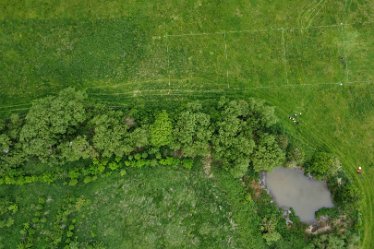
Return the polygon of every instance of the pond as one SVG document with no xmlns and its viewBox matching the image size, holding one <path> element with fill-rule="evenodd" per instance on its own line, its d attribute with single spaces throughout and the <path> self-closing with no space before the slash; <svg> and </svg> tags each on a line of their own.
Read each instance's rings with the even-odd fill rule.
<svg viewBox="0 0 374 249">
<path fill-rule="evenodd" d="M 309 224 L 315 222 L 315 212 L 322 207 L 333 207 L 332 197 L 325 182 L 314 180 L 305 176 L 302 170 L 295 168 L 291 168 L 277 167 L 270 172 L 266 173 L 266 185 L 277 205 L 282 208 L 285 209 L 292 207 L 302 222 Z"/>
</svg>

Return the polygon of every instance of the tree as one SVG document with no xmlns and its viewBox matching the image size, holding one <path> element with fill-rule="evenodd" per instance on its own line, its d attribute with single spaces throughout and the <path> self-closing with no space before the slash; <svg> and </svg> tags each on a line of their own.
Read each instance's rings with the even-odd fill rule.
<svg viewBox="0 0 374 249">
<path fill-rule="evenodd" d="M 276 229 L 278 222 L 277 218 L 275 215 L 271 215 L 271 216 L 263 218 L 261 226 L 262 236 L 266 242 L 269 246 L 273 244 L 277 241 L 281 239 L 281 235 Z"/>
<path fill-rule="evenodd" d="M 269 171 L 275 167 L 279 166 L 284 162 L 285 158 L 285 154 L 280 148 L 274 136 L 266 133 L 262 135 L 251 156 L 252 164 L 253 167 L 256 172 L 265 171 Z"/>
<path fill-rule="evenodd" d="M 147 130 L 148 127 L 141 127 L 134 129 L 134 131 L 129 134 L 130 136 L 130 140 L 133 148 L 143 148 L 149 145 L 148 131 Z"/>
<path fill-rule="evenodd" d="M 313 244 L 315 249 L 342 249 L 346 248 L 346 244 L 344 240 L 336 235 L 330 234 L 323 234 L 313 239 Z"/>
<path fill-rule="evenodd" d="M 236 101 L 226 102 L 221 99 L 219 109 L 221 115 L 216 123 L 215 132 L 213 139 L 214 158 L 220 161 L 225 168 L 229 170 L 234 177 L 241 177 L 246 173 L 250 160 L 250 156 L 253 150 L 255 144 L 253 138 L 251 125 L 249 119 L 249 115 L 250 111 L 247 102 L 243 101 Z"/>
<path fill-rule="evenodd" d="M 331 154 L 326 152 L 316 152 L 313 156 L 311 160 L 306 166 L 306 171 L 311 174 L 318 179 L 325 179 L 333 176 L 337 174 L 337 173 L 341 168 L 341 164 L 338 158 L 337 158 Z"/>
<path fill-rule="evenodd" d="M 12 113 L 10 117 L 10 123 L 9 125 L 13 128 L 17 127 L 21 127 L 23 122 L 18 113 Z"/>
<path fill-rule="evenodd" d="M 210 142 L 212 135 L 212 131 L 210 127 L 210 116 L 202 112 L 201 113 L 202 106 L 198 103 L 193 103 L 187 106 L 187 110 L 181 113 L 177 119 L 175 127 L 173 131 L 174 143 L 174 149 L 179 150 L 184 156 L 193 158 L 197 156 L 206 156 L 209 152 Z"/>
<path fill-rule="evenodd" d="M 56 147 L 60 143 L 69 135 L 74 133 L 79 125 L 83 123 L 86 119 L 85 101 L 86 95 L 82 92 L 76 91 L 72 88 L 68 88 L 55 97 L 47 97 L 34 102 L 26 117 L 26 122 L 22 128 L 20 135 L 20 140 L 23 145 L 23 150 L 27 155 L 36 157 L 43 161 L 46 161 L 54 156 Z"/>
<path fill-rule="evenodd" d="M 89 143 L 85 136 L 77 136 L 76 138 L 69 142 L 61 143 L 63 144 L 59 145 L 59 149 L 61 153 L 61 158 L 65 161 L 70 162 L 77 161 L 81 159 L 91 159 L 97 157 L 96 153 L 94 149 Z"/>
<path fill-rule="evenodd" d="M 172 141 L 172 130 L 173 128 L 172 123 L 167 112 L 164 110 L 156 115 L 154 123 L 150 126 L 150 144 L 156 147 L 166 146 L 171 145 Z"/>
<path fill-rule="evenodd" d="M 94 126 L 94 130 L 93 143 L 96 150 L 100 153 L 102 157 L 107 158 L 114 156 L 122 158 L 125 155 L 129 154 L 133 149 L 130 138 L 127 125 L 123 122 L 124 114 L 120 111 L 108 111 L 107 113 L 95 116 L 91 121 Z"/>
<path fill-rule="evenodd" d="M 250 112 L 248 117 L 250 121 L 252 129 L 256 132 L 261 132 L 265 130 L 269 129 L 276 124 L 278 120 L 275 114 L 275 110 L 274 107 L 266 105 L 264 101 L 252 98 L 251 98 L 247 100 Z"/>
<path fill-rule="evenodd" d="M 1 134 L 0 137 L 0 153 L 5 154 L 9 153 L 9 150 L 11 145 L 11 141 L 9 137 L 5 134 Z"/>
<path fill-rule="evenodd" d="M 277 143 L 278 143 L 281 149 L 285 151 L 289 146 L 290 148 L 290 145 L 289 140 L 287 135 L 283 134 L 280 134 L 276 136 Z"/>
<path fill-rule="evenodd" d="M 5 127 L 5 121 L 4 120 L 0 118 L 0 132 L 4 130 L 5 130 L 6 125 Z"/>
<path fill-rule="evenodd" d="M 304 159 L 304 153 L 302 149 L 294 146 L 291 144 L 290 144 L 287 149 L 286 160 L 287 158 L 287 166 L 292 167 L 303 164 Z"/>
</svg>

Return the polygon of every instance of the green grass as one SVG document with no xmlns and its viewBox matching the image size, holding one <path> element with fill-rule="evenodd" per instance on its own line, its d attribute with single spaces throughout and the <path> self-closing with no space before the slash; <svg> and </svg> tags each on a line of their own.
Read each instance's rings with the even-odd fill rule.
<svg viewBox="0 0 374 249">
<path fill-rule="evenodd" d="M 201 171 L 188 172 L 180 170 L 158 168 L 132 172 L 123 179 L 110 179 L 86 186 L 83 190 L 84 195 L 92 202 L 81 212 L 85 217 L 78 231 L 84 237 L 89 237 L 90 228 L 94 227 L 100 241 L 104 242 L 110 248 L 226 248 L 233 246 L 244 248 L 250 243 L 260 248 L 264 246 L 258 230 L 258 219 L 250 203 L 242 203 L 236 206 L 227 196 L 237 195 L 236 191 L 240 190 L 240 184 L 231 180 L 230 184 L 231 188 L 222 188 L 211 180 L 207 179 Z M 249 211 L 240 221 L 235 219 L 242 208 Z M 245 197 L 239 195 L 240 200 Z M 240 234 L 244 230 L 247 234 Z"/>
<path fill-rule="evenodd" d="M 319 147 L 326 147 L 339 155 L 355 183 L 360 188 L 363 198 L 361 205 L 364 228 L 362 235 L 363 248 L 372 248 L 374 244 L 374 182 L 373 154 L 374 96 L 374 6 L 372 1 L 255 1 L 177 1 L 166 0 L 157 2 L 111 1 L 107 3 L 84 1 L 4 1 L 0 2 L 0 115 L 7 116 L 13 111 L 24 111 L 35 98 L 56 92 L 68 86 L 87 90 L 91 97 L 113 105 L 121 105 L 132 103 L 170 108 L 192 99 L 199 99 L 209 103 L 223 95 L 245 98 L 251 96 L 259 97 L 276 106 L 280 121 L 292 137 L 302 143 L 309 153 Z M 302 112 L 302 125 L 294 126 L 288 119 L 288 115 L 296 111 Z M 356 176 L 355 169 L 360 164 L 364 169 L 364 176 Z"/>
<path fill-rule="evenodd" d="M 19 232 L 23 223 L 31 221 L 33 214 L 33 206 L 37 204 L 39 197 L 51 199 L 42 211 L 49 220 L 37 229 L 35 247 L 42 248 L 48 245 L 48 235 L 53 232 L 57 212 L 66 205 L 65 199 L 69 196 L 79 198 L 81 204 L 73 218 L 78 220 L 75 233 L 79 242 L 99 241 L 110 248 L 246 248 L 250 244 L 258 248 L 265 248 L 259 230 L 259 220 L 253 202 L 244 202 L 244 194 L 241 184 L 230 177 L 219 176 L 209 180 L 197 166 L 194 171 L 170 168 L 151 168 L 139 170 L 131 170 L 124 178 L 116 175 L 103 178 L 91 184 L 66 188 L 57 183 L 50 186 L 40 184 L 28 186 L 27 188 L 5 187 L 0 188 L 0 194 L 20 203 L 19 212 L 15 219 L 15 226 L 10 229 L 2 229 L 0 240 L 6 248 L 12 248 L 22 240 Z"/>
</svg>

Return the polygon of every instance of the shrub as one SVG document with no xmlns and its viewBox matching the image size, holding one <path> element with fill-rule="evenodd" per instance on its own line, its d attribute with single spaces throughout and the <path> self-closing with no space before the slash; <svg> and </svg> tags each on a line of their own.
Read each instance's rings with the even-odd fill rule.
<svg viewBox="0 0 374 249">
<path fill-rule="evenodd" d="M 108 163 L 110 164 L 108 165 L 111 170 L 113 171 L 118 169 L 120 165 L 119 164 L 115 162 L 110 162 L 112 163 Z"/>
<path fill-rule="evenodd" d="M 122 177 L 126 175 L 127 173 L 128 172 L 124 169 L 123 168 L 120 172 L 120 176 L 122 176 Z"/>
<path fill-rule="evenodd" d="M 337 208 L 333 207 L 335 208 L 322 208 L 317 211 L 316 211 L 315 215 L 316 213 L 316 218 L 318 218 L 322 216 L 328 216 L 330 218 L 335 218 L 339 216 L 339 212 Z"/>
<path fill-rule="evenodd" d="M 74 186 L 78 184 L 78 180 L 76 179 L 71 179 L 69 183 L 69 186 Z"/>
<path fill-rule="evenodd" d="M 326 179 L 333 176 L 337 174 L 341 167 L 341 164 L 338 158 L 337 158 L 331 154 L 326 152 L 316 152 L 313 156 L 311 160 L 306 166 L 306 171 L 314 176 L 315 178 L 320 179 Z"/>
<path fill-rule="evenodd" d="M 183 167 L 190 170 L 191 168 L 192 170 L 193 164 L 193 160 L 189 159 L 184 159 L 183 162 Z"/>
</svg>

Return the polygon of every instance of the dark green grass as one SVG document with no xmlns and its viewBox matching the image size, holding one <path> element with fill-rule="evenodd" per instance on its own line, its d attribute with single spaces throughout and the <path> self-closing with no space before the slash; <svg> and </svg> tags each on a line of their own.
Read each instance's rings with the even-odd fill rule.
<svg viewBox="0 0 374 249">
<path fill-rule="evenodd" d="M 132 170 L 124 177 L 114 176 L 106 177 L 88 185 L 66 188 L 57 183 L 50 186 L 38 184 L 25 187 L 0 187 L 0 193 L 19 203 L 19 212 L 17 216 L 15 225 L 10 229 L 2 229 L 1 241 L 6 248 L 12 248 L 22 241 L 19 232 L 25 222 L 31 222 L 33 215 L 33 206 L 37 205 L 39 197 L 50 199 L 42 212 L 47 214 L 48 222 L 38 228 L 34 246 L 39 249 L 48 245 L 48 235 L 53 233 L 53 225 L 56 221 L 56 213 L 63 208 L 68 197 L 79 198 L 81 204 L 74 216 L 77 220 L 75 235 L 81 243 L 93 241 L 99 241 L 109 248 L 246 248 L 249 244 L 257 248 L 264 248 L 259 229 L 260 222 L 253 202 L 244 201 L 244 193 L 240 183 L 225 175 L 217 174 L 217 178 L 209 179 L 203 173 L 199 165 L 192 171 L 170 168 L 159 168 Z"/>
<path fill-rule="evenodd" d="M 58 185 L 53 185 L 35 184 L 24 187 L 14 187 L 0 186 L 0 194 L 1 198 L 11 201 L 18 205 L 18 211 L 14 218 L 15 222 L 11 229 L 1 229 L 0 238 L 0 244 L 5 248 L 16 248 L 22 241 L 22 234 L 20 233 L 25 223 L 31 224 L 36 212 L 36 208 L 40 197 L 44 200 L 48 199 L 48 201 L 40 212 L 48 221 L 38 226 L 35 239 L 39 242 L 35 243 L 41 248 L 45 248 L 48 244 L 45 240 L 54 229 L 53 225 L 56 219 L 56 214 L 64 207 L 67 198 L 74 195 L 69 187 Z"/>
<path fill-rule="evenodd" d="M 240 191 L 240 184 L 231 180 L 229 184 L 230 188 L 222 189 L 212 181 L 207 179 L 201 171 L 187 172 L 183 170 L 156 168 L 132 172 L 123 179 L 112 178 L 87 186 L 82 190 L 84 194 L 91 202 L 81 213 L 86 218 L 80 218 L 83 222 L 78 231 L 82 237 L 88 237 L 90 229 L 94 227 L 100 241 L 104 241 L 110 248 L 226 248 L 233 246 L 244 249 L 249 242 L 259 248 L 263 247 L 261 238 L 258 229 L 258 218 L 254 212 L 253 204 L 242 202 L 239 206 L 228 199 L 233 195 L 237 195 L 236 191 Z M 248 210 L 248 214 L 242 215 L 240 220 L 235 219 L 239 213 L 241 209 Z M 244 200 L 244 196 L 239 194 L 236 198 Z"/>
</svg>

